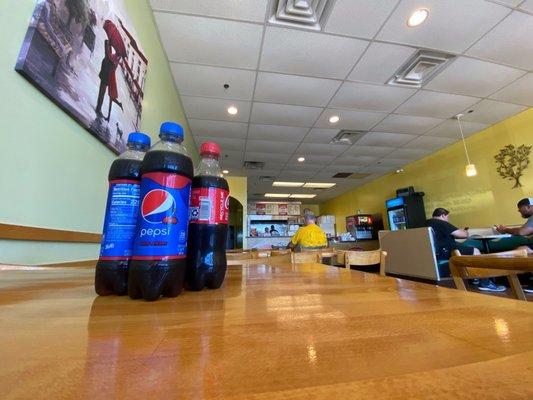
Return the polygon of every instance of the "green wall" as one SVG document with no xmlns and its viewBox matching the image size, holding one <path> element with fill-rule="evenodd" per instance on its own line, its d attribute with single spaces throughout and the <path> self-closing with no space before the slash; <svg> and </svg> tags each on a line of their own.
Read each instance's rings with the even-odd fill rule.
<svg viewBox="0 0 533 400">
<path fill-rule="evenodd" d="M 0 6 L 0 84 L 2 92 L 0 100 L 0 158 L 2 165 L 0 172 L 0 222 L 4 223 L 101 233 L 107 190 L 107 171 L 115 155 L 16 72 L 14 66 L 35 4 L 35 0 L 19 0 L 15 2 L 2 0 Z M 180 100 L 158 34 L 148 0 L 125 0 L 126 8 L 149 62 L 145 86 L 141 130 L 150 134 L 155 139 L 161 121 L 170 120 L 179 122 L 187 128 L 186 144 L 196 165 L 198 156 L 194 143 L 189 134 Z M 99 245 L 57 244 L 0 240 L 0 263 L 46 263 L 97 258 Z"/>
</svg>

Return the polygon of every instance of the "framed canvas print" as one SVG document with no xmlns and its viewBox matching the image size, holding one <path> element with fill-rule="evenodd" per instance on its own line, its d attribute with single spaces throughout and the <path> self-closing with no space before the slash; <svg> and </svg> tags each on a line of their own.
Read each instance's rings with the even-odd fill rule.
<svg viewBox="0 0 533 400">
<path fill-rule="evenodd" d="M 66 112 L 113 151 L 118 154 L 125 149 L 128 132 L 139 130 L 148 62 L 132 25 L 128 20 L 122 0 L 38 0 L 19 54 L 15 69 Z"/>
</svg>

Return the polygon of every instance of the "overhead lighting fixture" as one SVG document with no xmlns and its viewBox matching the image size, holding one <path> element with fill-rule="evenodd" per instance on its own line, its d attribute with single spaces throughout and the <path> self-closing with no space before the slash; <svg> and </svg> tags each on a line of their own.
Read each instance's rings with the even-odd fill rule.
<svg viewBox="0 0 533 400">
<path fill-rule="evenodd" d="M 303 185 L 304 188 L 310 188 L 325 189 L 330 188 L 336 185 L 336 183 L 316 183 L 308 182 Z"/>
<path fill-rule="evenodd" d="M 415 27 L 420 25 L 421 24 L 428 18 L 429 14 L 429 10 L 425 8 L 421 8 L 416 10 L 410 15 L 410 16 L 407 21 L 407 25 L 410 27 Z"/>
<path fill-rule="evenodd" d="M 236 115 L 238 112 L 238 108 L 235 106 L 233 105 L 229 107 L 228 108 L 227 110 L 228 114 L 232 115 Z"/>
<path fill-rule="evenodd" d="M 329 122 L 332 124 L 336 124 L 338 121 L 339 123 L 340 117 L 336 115 L 334 115 L 329 118 Z"/>
<path fill-rule="evenodd" d="M 398 174 L 403 173 L 404 171 L 404 169 L 402 168 L 400 168 L 396 170 L 395 173 Z"/>
<path fill-rule="evenodd" d="M 290 182 L 274 181 L 272 185 L 272 186 L 279 187 L 300 187 L 304 185 L 304 182 Z"/>
<path fill-rule="evenodd" d="M 300 157 L 296 160 L 299 162 L 304 162 L 305 160 L 305 158 L 304 157 Z"/>
<path fill-rule="evenodd" d="M 223 170 L 222 173 L 225 174 L 229 174 L 229 170 Z"/>
<path fill-rule="evenodd" d="M 465 167 L 465 172 L 467 177 L 472 177 L 477 175 L 477 171 L 475 165 L 471 163 L 468 152 L 465 140 L 461 122 L 460 119 L 465 115 L 461 114 L 458 114 L 454 117 L 457 119 L 461 135 L 461 137 L 464 148 L 467 161 L 467 165 Z"/>
<path fill-rule="evenodd" d="M 271 193 L 266 193 L 265 192 L 264 197 L 271 198 L 287 198 L 291 195 L 289 194 L 287 194 Z"/>
<path fill-rule="evenodd" d="M 317 196 L 316 194 L 292 194 L 288 197 L 292 198 L 307 199 L 313 198 Z"/>
</svg>

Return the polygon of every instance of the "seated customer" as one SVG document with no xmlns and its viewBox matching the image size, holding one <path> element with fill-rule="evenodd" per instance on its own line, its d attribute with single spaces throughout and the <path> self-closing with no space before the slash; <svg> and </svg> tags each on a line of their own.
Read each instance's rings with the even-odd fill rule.
<svg viewBox="0 0 533 400">
<path fill-rule="evenodd" d="M 299 228 L 297 232 L 292 237 L 286 248 L 294 249 L 297 245 L 302 250 L 318 249 L 327 247 L 327 238 L 325 232 L 320 227 L 315 224 L 316 220 L 314 214 L 310 213 L 305 214 L 305 226 Z"/>
<path fill-rule="evenodd" d="M 463 255 L 481 255 L 480 251 L 474 247 L 461 245 L 455 241 L 456 238 L 461 239 L 466 239 L 469 235 L 467 230 L 457 228 L 449 222 L 449 211 L 443 208 L 436 208 L 433 212 L 433 218 L 427 220 L 426 225 L 433 229 L 436 247 L 436 256 L 438 260 L 448 260 L 451 256 L 453 250 L 458 250 Z M 489 279 L 480 279 L 479 284 L 479 289 L 484 291 L 501 292 L 506 290 L 505 286 L 500 286 L 496 285 Z"/>
</svg>

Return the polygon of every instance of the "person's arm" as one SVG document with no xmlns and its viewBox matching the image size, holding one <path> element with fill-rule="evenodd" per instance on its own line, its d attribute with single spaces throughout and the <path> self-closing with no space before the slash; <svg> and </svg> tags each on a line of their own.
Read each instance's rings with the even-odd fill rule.
<svg viewBox="0 0 533 400">
<path fill-rule="evenodd" d="M 526 224 L 522 225 L 524 226 L 518 227 L 508 227 L 501 225 L 496 226 L 496 230 L 500 233 L 505 233 L 514 235 L 525 236 L 532 235 L 533 233 L 533 227 L 529 226 Z"/>
<path fill-rule="evenodd" d="M 286 247 L 288 249 L 293 249 L 298 243 L 300 239 L 301 232 L 301 228 L 299 228 L 296 233 L 292 236 L 290 241 L 289 242 Z"/>
<path fill-rule="evenodd" d="M 468 238 L 469 234 L 467 230 L 461 229 L 457 229 L 452 232 L 451 231 L 452 236 L 459 239 Z"/>
</svg>

